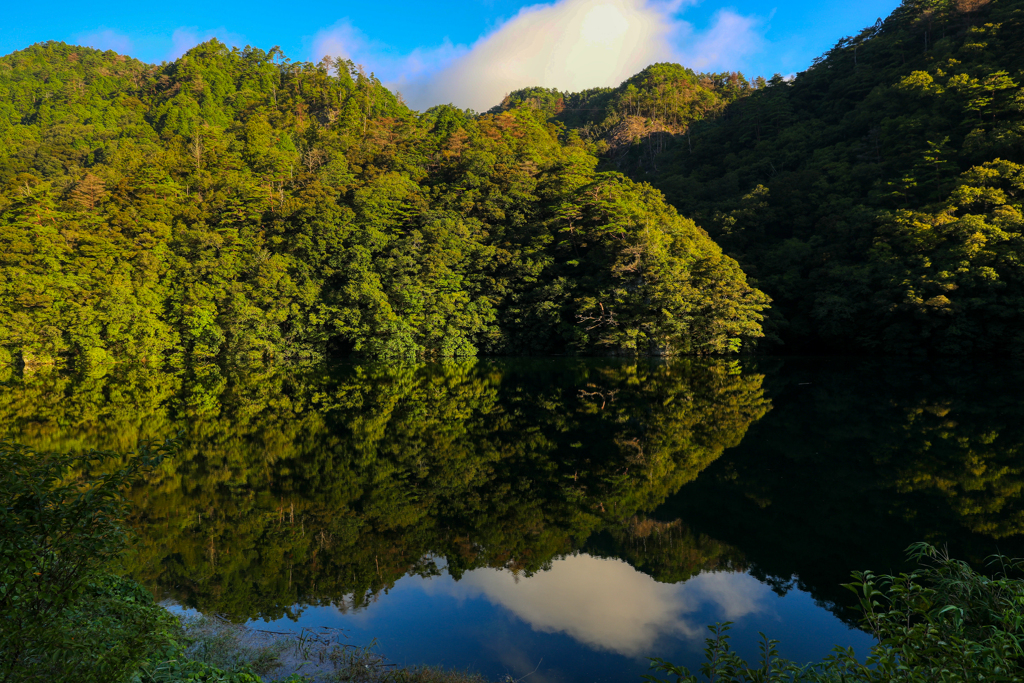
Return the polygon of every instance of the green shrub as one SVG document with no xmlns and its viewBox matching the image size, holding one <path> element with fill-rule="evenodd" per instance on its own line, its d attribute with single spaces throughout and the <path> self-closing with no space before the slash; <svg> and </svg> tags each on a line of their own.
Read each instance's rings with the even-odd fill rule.
<svg viewBox="0 0 1024 683">
<path fill-rule="evenodd" d="M 233 671 L 226 671 L 208 663 L 189 659 L 179 652 L 165 659 L 144 663 L 132 678 L 130 683 L 262 683 L 260 676 L 249 670 Z M 301 681 L 301 678 L 285 679 L 288 683 Z"/>
<path fill-rule="evenodd" d="M 276 639 L 264 644 L 249 643 L 245 637 L 251 632 L 244 626 L 205 617 L 179 619 L 175 625 L 173 646 L 155 654 L 150 660 L 141 665 L 131 683 L 175 683 L 186 681 L 200 683 L 261 683 L 261 676 L 281 667 L 281 654 L 287 645 L 283 639 Z M 286 678 L 285 681 L 300 681 L 300 678 Z"/>
<path fill-rule="evenodd" d="M 151 594 L 133 582 L 109 575 L 104 567 L 128 547 L 130 539 L 121 522 L 128 510 L 123 491 L 163 457 L 167 448 L 147 445 L 123 467 L 107 474 L 91 474 L 113 454 L 92 451 L 82 454 L 37 453 L 26 447 L 0 442 L 0 683 L 38 681 L 112 682 L 124 679 L 156 647 L 174 618 L 154 603 Z"/>
<path fill-rule="evenodd" d="M 704 680 L 720 682 L 780 683 L 789 681 L 867 683 L 897 681 L 909 683 L 977 681 L 996 682 L 1024 681 L 1024 581 L 1020 580 L 1024 563 L 997 555 L 989 559 L 997 574 L 991 579 L 924 542 L 909 548 L 910 558 L 918 561 L 920 568 L 909 574 L 875 576 L 870 572 L 855 572 L 849 588 L 858 595 L 865 628 L 877 639 L 864 663 L 859 661 L 852 650 L 838 647 L 822 663 L 800 666 L 778 656 L 777 642 L 763 637 L 760 660 L 750 665 L 729 648 L 728 623 L 711 627 L 712 636 L 706 640 L 706 661 L 699 671 Z M 686 669 L 660 659 L 652 659 L 652 671 L 670 675 L 676 683 L 697 683 L 703 679 Z M 667 680 L 647 674 L 647 681 L 660 682 Z"/>
<path fill-rule="evenodd" d="M 99 347 L 89 347 L 81 350 L 77 356 L 76 361 L 76 365 L 81 369 L 88 372 L 104 366 L 112 364 L 114 361 L 105 348 Z"/>
</svg>

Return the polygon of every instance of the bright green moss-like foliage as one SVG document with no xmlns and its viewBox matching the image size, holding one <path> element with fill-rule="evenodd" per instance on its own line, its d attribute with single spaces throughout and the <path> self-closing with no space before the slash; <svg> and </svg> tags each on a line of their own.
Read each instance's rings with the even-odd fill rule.
<svg viewBox="0 0 1024 683">
<path fill-rule="evenodd" d="M 85 369 L 122 359 L 184 361 L 322 356 L 333 351 L 374 356 L 437 355 L 563 350 L 669 354 L 730 352 L 760 335 L 760 313 L 769 302 L 699 228 L 678 215 L 650 186 L 596 171 L 595 147 L 522 109 L 479 116 L 446 105 L 418 114 L 351 62 L 291 63 L 276 50 L 232 49 L 211 40 L 172 63 L 153 67 L 112 53 L 46 42 L 0 59 L 0 356 L 34 366 L 71 360 Z"/>
</svg>

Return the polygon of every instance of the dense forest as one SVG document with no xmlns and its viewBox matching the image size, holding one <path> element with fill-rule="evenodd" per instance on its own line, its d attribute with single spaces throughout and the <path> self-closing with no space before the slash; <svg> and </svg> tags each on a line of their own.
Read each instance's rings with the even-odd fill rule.
<svg viewBox="0 0 1024 683">
<path fill-rule="evenodd" d="M 746 79 L 740 74 L 698 74 L 673 64 L 653 65 L 618 88 L 573 94 L 531 89 L 512 94 L 498 109 L 526 108 L 560 122 L 597 146 L 605 167 L 654 184 L 681 213 L 696 220 L 774 301 L 764 331 L 793 351 L 1016 353 L 1024 339 L 1024 218 L 1024 3 L 1014 0 L 907 0 L 887 19 L 843 39 L 796 78 Z"/>
<path fill-rule="evenodd" d="M 759 336 L 767 297 L 749 285 L 742 270 L 693 222 L 680 216 L 651 185 L 599 170 L 594 146 L 525 110 L 482 115 L 443 106 L 416 114 L 364 70 L 348 62 L 292 63 L 275 50 L 231 49 L 213 39 L 172 63 L 154 67 L 113 53 L 46 42 L 0 59 L 0 359 L 34 365 L 68 360 L 84 368 L 123 358 L 181 363 L 246 358 L 278 359 L 353 352 L 369 356 L 465 356 L 477 353 L 616 352 L 666 355 L 734 351 Z"/>
<path fill-rule="evenodd" d="M 514 92 L 483 115 L 446 105 L 415 113 L 365 69 L 347 61 L 291 62 L 278 49 L 233 49 L 213 39 L 173 62 L 152 66 L 121 55 L 53 42 L 38 44 L 0 59 L 0 362 L 98 364 L 123 359 L 169 362 L 310 357 L 353 353 L 372 357 L 550 353 L 705 354 L 761 348 L 816 351 L 1015 353 L 1024 341 L 1024 272 L 1021 265 L 1024 185 L 1024 3 L 1019 0 L 906 0 L 891 16 L 838 43 L 795 78 L 748 79 L 739 73 L 699 73 L 675 64 L 654 64 L 619 86 L 572 93 L 533 87 Z"/>
</svg>

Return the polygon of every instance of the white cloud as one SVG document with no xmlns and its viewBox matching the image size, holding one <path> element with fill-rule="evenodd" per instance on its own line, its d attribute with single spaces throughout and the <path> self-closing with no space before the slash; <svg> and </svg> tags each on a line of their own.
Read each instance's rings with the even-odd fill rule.
<svg viewBox="0 0 1024 683">
<path fill-rule="evenodd" d="M 701 34 L 690 30 L 682 41 L 676 59 L 694 70 L 733 70 L 749 56 L 764 48 L 765 42 L 760 31 L 764 22 L 759 18 L 740 15 L 730 10 L 721 10 L 716 13 L 710 28 Z"/>
<path fill-rule="evenodd" d="M 369 48 L 380 49 L 380 46 L 372 45 L 366 37 L 345 18 L 331 27 L 321 30 L 314 36 L 311 55 L 312 61 L 317 62 L 324 56 L 328 56 L 349 59 L 354 59 L 360 54 L 366 54 Z"/>
<path fill-rule="evenodd" d="M 72 40 L 77 44 L 100 50 L 112 50 L 120 54 L 130 54 L 133 50 L 133 42 L 129 36 L 116 30 L 102 27 L 93 31 L 76 34 Z"/>
<path fill-rule="evenodd" d="M 237 47 L 246 44 L 243 36 L 229 31 L 223 27 L 205 30 L 200 30 L 196 27 L 178 27 L 171 36 L 171 48 L 165 57 L 169 61 L 175 60 L 192 48 L 215 37 L 229 46 Z"/>
<path fill-rule="evenodd" d="M 642 0 L 564 0 L 552 5 L 541 5 L 525 8 L 491 34 L 478 40 L 464 56 L 424 81 L 403 83 L 400 87 L 414 105 L 426 106 L 449 101 L 483 111 L 500 102 L 504 95 L 518 88 L 535 85 L 575 91 L 597 86 L 615 85 L 652 62 L 662 61 L 672 55 L 672 38 L 683 26 L 671 16 L 668 6 L 648 4 Z"/>
<path fill-rule="evenodd" d="M 421 48 L 404 56 L 370 41 L 345 20 L 315 35 L 311 58 L 316 62 L 325 55 L 342 56 L 364 64 L 391 87 L 401 91 L 412 106 L 421 109 L 448 102 L 482 111 L 498 104 L 507 93 L 523 87 L 538 86 L 574 91 L 600 86 L 615 86 L 653 62 L 674 61 L 698 69 L 732 69 L 745 56 L 763 48 L 762 21 L 725 10 L 718 12 L 707 31 L 698 31 L 678 16 L 685 0 L 561 0 L 527 7 L 470 46 L 454 45 L 447 41 L 435 48 Z"/>
</svg>

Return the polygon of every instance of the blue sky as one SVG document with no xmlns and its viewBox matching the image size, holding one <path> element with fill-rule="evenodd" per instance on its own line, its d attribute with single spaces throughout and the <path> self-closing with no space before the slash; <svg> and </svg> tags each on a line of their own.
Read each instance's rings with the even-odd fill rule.
<svg viewBox="0 0 1024 683">
<path fill-rule="evenodd" d="M 191 46 L 214 35 L 232 45 L 281 46 L 292 60 L 317 60 L 325 54 L 346 57 L 363 64 L 418 108 L 448 101 L 478 109 L 489 107 L 508 90 L 533 84 L 572 90 L 599 85 L 615 85 L 653 61 L 679 61 L 698 70 L 740 70 L 749 75 L 801 72 L 840 37 L 854 33 L 894 10 L 898 0 L 800 0 L 781 4 L 776 0 L 742 0 L 726 3 L 713 0 L 554 0 L 544 3 L 503 0 L 408 2 L 219 2 L 184 0 L 168 6 L 144 2 L 69 3 L 9 3 L 0 30 L 0 55 L 51 39 L 116 50 L 153 63 L 176 58 Z"/>
</svg>

